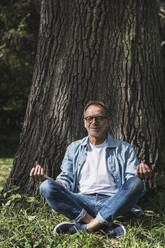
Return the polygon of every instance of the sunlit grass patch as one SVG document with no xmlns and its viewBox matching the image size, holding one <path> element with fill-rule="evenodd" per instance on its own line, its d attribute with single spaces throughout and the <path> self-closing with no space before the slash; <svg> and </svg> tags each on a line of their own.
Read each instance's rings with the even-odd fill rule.
<svg viewBox="0 0 165 248">
<path fill-rule="evenodd" d="M 126 236 L 122 237 L 118 240 L 108 238 L 105 234 L 90 233 L 84 232 L 86 233 L 79 232 L 73 235 L 66 234 L 54 235 L 53 230 L 56 225 L 63 221 L 68 221 L 67 218 L 59 214 L 53 214 L 48 206 L 40 196 L 34 197 L 21 194 L 18 193 L 15 185 L 10 191 L 13 190 L 13 194 L 8 197 L 5 201 L 1 202 L 0 217 L 0 247 L 9 248 L 18 248 L 22 247 L 31 248 L 35 247 L 38 248 L 165 248 L 165 216 L 153 211 L 145 211 L 145 215 L 141 218 L 133 217 L 117 219 L 117 222 L 121 222 L 125 227 L 127 231 Z"/>
<path fill-rule="evenodd" d="M 13 161 L 13 159 L 11 158 L 0 158 L 0 192 L 2 189 L 4 184 L 10 173 Z"/>
<path fill-rule="evenodd" d="M 8 193 L 4 193 L 4 197 L 0 198 L 0 248 L 68 248 L 165 248 L 165 214 L 152 210 L 145 210 L 145 215 L 139 218 L 131 216 L 123 218 L 118 218 L 116 221 L 124 225 L 127 231 L 126 236 L 122 237 L 119 240 L 107 238 L 106 234 L 88 233 L 83 233 L 79 232 L 73 235 L 66 234 L 56 235 L 53 234 L 53 230 L 56 225 L 63 221 L 68 221 L 68 219 L 61 215 L 52 213 L 51 210 L 40 195 L 34 197 L 19 193 L 19 186 L 12 186 Z M 13 159 L 0 159 L 0 178 L 1 176 L 0 187 L 2 187 L 10 172 L 12 165 Z"/>
</svg>

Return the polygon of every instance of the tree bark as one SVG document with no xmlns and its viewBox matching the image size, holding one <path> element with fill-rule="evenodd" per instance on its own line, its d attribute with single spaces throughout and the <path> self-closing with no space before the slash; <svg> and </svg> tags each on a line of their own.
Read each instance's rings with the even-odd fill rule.
<svg viewBox="0 0 165 248">
<path fill-rule="evenodd" d="M 158 158 L 163 119 L 163 111 L 162 96 L 164 88 L 162 72 L 158 23 L 158 7 L 155 0 L 141 0 L 137 1 L 129 0 L 122 1 L 118 0 L 74 0 L 70 1 L 62 0 L 42 0 L 40 27 L 36 60 L 34 70 L 31 90 L 18 150 L 15 156 L 13 167 L 4 190 L 8 189 L 13 184 L 19 185 L 24 192 L 34 192 L 37 188 L 29 177 L 29 173 L 36 161 L 43 166 L 48 175 L 54 177 L 59 173 L 61 163 L 66 147 L 69 143 L 86 135 L 82 120 L 83 108 L 88 100 L 101 100 L 108 104 L 111 112 L 111 124 L 110 131 L 113 136 L 127 141 L 133 145 L 140 161 L 145 161 L 155 170 Z M 155 184 L 155 178 L 156 172 L 154 172 L 150 184 L 152 188 Z"/>
</svg>

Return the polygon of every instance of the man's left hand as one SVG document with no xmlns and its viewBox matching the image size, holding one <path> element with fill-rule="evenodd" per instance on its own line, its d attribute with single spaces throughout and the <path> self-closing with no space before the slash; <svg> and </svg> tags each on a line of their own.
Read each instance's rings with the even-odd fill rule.
<svg viewBox="0 0 165 248">
<path fill-rule="evenodd" d="M 148 165 L 143 163 L 141 163 L 137 166 L 136 171 L 136 176 L 140 177 L 142 179 L 147 179 L 149 176 L 151 172 L 151 171 Z"/>
</svg>

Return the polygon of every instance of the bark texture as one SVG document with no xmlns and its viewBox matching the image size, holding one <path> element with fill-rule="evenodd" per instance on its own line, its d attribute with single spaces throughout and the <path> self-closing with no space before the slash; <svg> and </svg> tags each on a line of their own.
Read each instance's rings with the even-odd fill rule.
<svg viewBox="0 0 165 248">
<path fill-rule="evenodd" d="M 88 100 L 101 100 L 108 104 L 111 112 L 111 134 L 115 137 L 125 140 L 132 144 L 140 161 L 146 161 L 154 170 L 158 157 L 162 124 L 162 93 L 164 89 L 161 61 L 157 3 L 153 0 L 143 0 L 139 1 L 127 0 L 123 1 L 117 0 L 74 0 L 70 1 L 62 0 L 42 0 L 41 17 L 37 54 L 33 76 L 33 81 L 20 141 L 20 145 L 15 157 L 12 171 L 5 187 L 9 188 L 12 184 L 20 185 L 21 189 L 27 192 L 34 192 L 36 188 L 34 184 L 29 178 L 29 172 L 37 160 L 44 167 L 47 174 L 54 177 L 59 173 L 59 168 L 67 145 L 71 142 L 84 136 L 85 132 L 82 123 L 83 108 Z M 154 185 L 154 176 L 149 184 Z"/>
</svg>

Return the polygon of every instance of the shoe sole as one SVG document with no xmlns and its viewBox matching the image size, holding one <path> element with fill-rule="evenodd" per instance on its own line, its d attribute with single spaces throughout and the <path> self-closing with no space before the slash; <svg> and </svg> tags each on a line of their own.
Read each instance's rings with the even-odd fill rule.
<svg viewBox="0 0 165 248">
<path fill-rule="evenodd" d="M 124 233 L 118 236 L 116 236 L 118 235 L 114 236 L 114 238 L 118 238 L 117 239 L 121 237 L 126 235 L 126 231 L 125 227 L 121 224 L 115 223 L 116 224 L 122 228 L 123 232 Z M 107 234 L 109 233 L 103 230 L 103 233 Z"/>
<path fill-rule="evenodd" d="M 118 238 L 119 238 L 126 235 L 126 230 L 124 226 L 120 224 L 117 224 L 121 226 L 124 232 L 122 235 L 118 236 L 115 237 Z"/>
<path fill-rule="evenodd" d="M 57 235 L 61 234 L 57 232 L 58 227 L 62 225 L 62 224 L 66 224 L 72 226 L 75 224 L 68 222 L 65 221 L 60 223 L 54 228 L 53 233 Z M 62 232 L 61 231 L 61 233 L 62 233 Z"/>
</svg>

